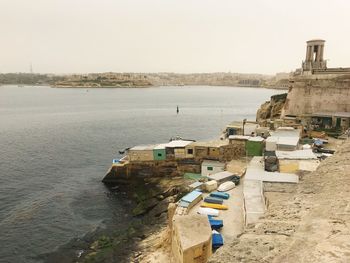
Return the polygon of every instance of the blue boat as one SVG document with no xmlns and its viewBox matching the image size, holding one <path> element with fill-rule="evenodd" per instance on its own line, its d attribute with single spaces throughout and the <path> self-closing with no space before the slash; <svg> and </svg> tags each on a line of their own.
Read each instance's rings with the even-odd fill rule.
<svg viewBox="0 0 350 263">
<path fill-rule="evenodd" d="M 180 201 L 179 206 L 189 209 L 196 205 L 196 204 L 202 200 L 202 192 L 194 190 L 183 197 L 182 197 Z"/>
<path fill-rule="evenodd" d="M 211 229 L 217 230 L 223 227 L 223 220 L 213 219 L 209 219 L 209 222 L 211 226 Z"/>
<path fill-rule="evenodd" d="M 204 202 L 216 204 L 223 204 L 223 199 L 219 198 L 211 197 L 206 197 L 204 200 Z"/>
<path fill-rule="evenodd" d="M 210 193 L 211 198 L 212 197 L 224 199 L 229 199 L 230 195 L 228 193 L 220 192 L 216 192 L 218 191 Z"/>
<path fill-rule="evenodd" d="M 224 243 L 223 238 L 221 234 L 214 230 L 212 234 L 212 248 L 215 249 L 219 248 L 219 247 L 223 246 Z"/>
</svg>

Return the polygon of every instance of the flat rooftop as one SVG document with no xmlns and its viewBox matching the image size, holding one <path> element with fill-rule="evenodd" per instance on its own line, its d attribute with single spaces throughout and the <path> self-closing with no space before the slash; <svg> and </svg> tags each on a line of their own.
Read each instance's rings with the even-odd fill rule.
<svg viewBox="0 0 350 263">
<path fill-rule="evenodd" d="M 179 140 L 175 140 L 173 141 L 172 141 L 166 144 L 165 147 L 170 148 L 181 148 L 186 146 L 191 143 L 193 143 L 193 141 Z"/>
<path fill-rule="evenodd" d="M 152 150 L 158 145 L 137 145 L 139 146 L 135 146 L 129 149 L 130 152 L 130 150 L 137 151 L 143 151 L 148 150 Z"/>
<path fill-rule="evenodd" d="M 207 242 L 211 239 L 212 233 L 208 218 L 206 215 L 200 215 L 196 214 L 194 215 L 190 215 L 174 216 L 174 225 L 178 231 L 179 239 L 182 248 L 185 250 L 194 246 Z"/>
<path fill-rule="evenodd" d="M 229 144 L 229 141 L 227 140 L 213 140 L 211 141 L 195 142 L 193 142 L 189 145 L 188 146 L 209 147 L 219 147 L 224 146 Z"/>
</svg>

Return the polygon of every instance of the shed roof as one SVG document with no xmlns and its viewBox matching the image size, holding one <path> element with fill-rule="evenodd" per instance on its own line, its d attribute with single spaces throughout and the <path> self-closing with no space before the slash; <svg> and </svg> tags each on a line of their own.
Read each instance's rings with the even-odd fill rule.
<svg viewBox="0 0 350 263">
<path fill-rule="evenodd" d="M 243 128 L 243 121 L 234 121 L 230 123 L 225 127 L 230 128 Z"/>
<path fill-rule="evenodd" d="M 224 146 L 229 144 L 228 140 L 214 140 L 210 141 L 198 142 L 193 142 L 187 146 L 196 146 L 200 147 L 198 146 L 207 147 L 219 147 Z"/>
<path fill-rule="evenodd" d="M 278 137 L 277 144 L 278 145 L 284 145 L 297 146 L 299 142 L 299 137 Z"/>
<path fill-rule="evenodd" d="M 200 196 L 203 194 L 199 191 L 194 190 L 183 197 L 182 197 L 181 201 L 187 202 L 190 203 L 192 202 Z"/>
<path fill-rule="evenodd" d="M 230 135 L 229 138 L 229 140 L 248 140 L 250 137 L 251 136 L 239 135 Z"/>
<path fill-rule="evenodd" d="M 170 148 L 179 148 L 184 147 L 191 143 L 193 143 L 193 141 L 179 140 L 174 140 L 170 142 L 165 145 L 165 147 Z"/>
<path fill-rule="evenodd" d="M 190 188 L 194 189 L 199 187 L 203 185 L 203 183 L 201 182 L 197 182 L 199 181 L 195 182 L 189 185 Z"/>
<path fill-rule="evenodd" d="M 291 159 L 298 160 L 313 159 L 317 159 L 316 155 L 313 153 L 311 149 L 307 149 L 303 150 L 287 151 L 276 151 L 276 155 L 278 159 Z"/>
<path fill-rule="evenodd" d="M 302 132 L 298 129 L 296 129 L 289 127 L 281 127 L 276 130 L 277 131 L 272 132 L 272 136 L 283 137 L 300 137 L 300 132 Z"/>
<path fill-rule="evenodd" d="M 255 156 L 248 165 L 245 177 L 245 180 L 258 180 L 266 182 L 283 182 L 294 183 L 298 183 L 299 179 L 298 175 L 293 174 L 274 172 L 268 172 L 264 170 L 263 157 L 257 156 Z"/>
<path fill-rule="evenodd" d="M 129 149 L 129 151 L 131 150 L 138 151 L 153 150 L 156 145 L 137 145 L 139 146 L 135 146 Z"/>
<path fill-rule="evenodd" d="M 266 142 L 276 142 L 277 144 L 278 138 L 277 136 L 269 136 L 266 140 Z"/>
<path fill-rule="evenodd" d="M 247 140 L 250 141 L 260 142 L 264 141 L 264 138 L 263 138 L 259 136 L 255 137 L 251 137 Z"/>
<path fill-rule="evenodd" d="M 217 181 L 221 181 L 227 178 L 229 179 L 229 178 L 234 176 L 234 174 L 230 172 L 226 171 L 221 172 L 217 173 L 216 173 L 209 176 L 209 178 L 213 179 Z"/>
<path fill-rule="evenodd" d="M 165 149 L 165 148 L 167 144 L 168 143 L 162 143 L 164 144 L 159 144 L 154 147 L 155 150 Z"/>
</svg>

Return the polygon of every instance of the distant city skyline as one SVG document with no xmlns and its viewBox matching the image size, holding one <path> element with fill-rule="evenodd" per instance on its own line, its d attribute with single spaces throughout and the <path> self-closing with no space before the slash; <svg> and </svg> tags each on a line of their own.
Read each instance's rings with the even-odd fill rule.
<svg viewBox="0 0 350 263">
<path fill-rule="evenodd" d="M 0 31 L 2 35 L 0 46 L 0 73 L 17 72 L 30 72 L 32 67 L 33 73 L 52 73 L 59 74 L 105 72 L 164 72 L 187 73 L 226 72 L 272 74 L 279 72 L 288 72 L 300 67 L 305 57 L 307 40 L 318 38 L 326 40 L 324 55 L 329 67 L 350 67 L 350 38 L 347 33 L 350 32 L 350 2 L 345 0 L 331 0 L 287 1 L 263 0 L 237 1 L 231 0 L 168 0 L 122 0 L 35 0 L 31 1 L 15 0 L 0 0 Z"/>
</svg>

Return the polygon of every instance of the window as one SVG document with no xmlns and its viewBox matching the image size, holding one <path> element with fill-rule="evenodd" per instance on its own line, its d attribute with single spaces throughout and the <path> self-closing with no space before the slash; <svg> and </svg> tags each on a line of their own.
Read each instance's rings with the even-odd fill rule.
<svg viewBox="0 0 350 263">
<path fill-rule="evenodd" d="M 213 171 L 213 167 L 208 166 L 207 169 L 209 171 Z"/>
<path fill-rule="evenodd" d="M 162 157 L 162 154 L 160 153 L 158 153 L 158 157 Z"/>
<path fill-rule="evenodd" d="M 188 149 L 187 152 L 189 154 L 193 154 L 193 149 Z"/>
</svg>

